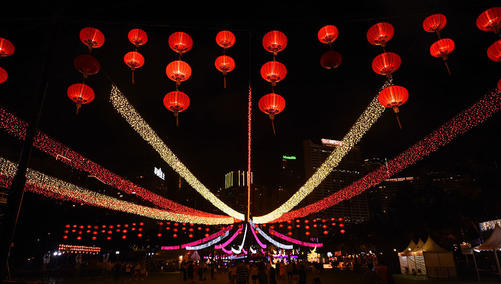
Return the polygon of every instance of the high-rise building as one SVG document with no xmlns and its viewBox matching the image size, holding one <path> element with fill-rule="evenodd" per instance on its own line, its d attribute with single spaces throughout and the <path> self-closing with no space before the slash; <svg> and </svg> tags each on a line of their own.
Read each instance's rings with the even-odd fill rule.
<svg viewBox="0 0 501 284">
<path fill-rule="evenodd" d="M 225 174 L 224 185 L 220 195 L 225 202 L 230 206 L 236 210 L 240 212 L 247 212 L 247 171 L 239 170 L 234 170 L 236 171 L 231 171 Z M 250 183 L 253 189 L 255 188 L 253 184 L 253 174 L 251 171 L 250 176 Z"/>
<path fill-rule="evenodd" d="M 362 176 L 364 172 L 362 166 L 362 162 L 360 150 L 356 145 L 343 159 L 314 191 L 307 196 L 300 205 L 307 205 L 324 198 L 351 184 Z M 358 223 L 367 221 L 369 218 L 369 211 L 367 197 L 365 192 L 348 200 L 344 201 L 321 212 L 320 215 L 327 217 L 340 217 L 344 218 L 346 222 Z M 321 143 L 317 144 L 310 140 L 304 141 L 304 153 L 305 177 L 308 178 L 315 172 L 335 149 L 341 145 L 341 141 L 326 139 L 321 139 Z"/>
</svg>

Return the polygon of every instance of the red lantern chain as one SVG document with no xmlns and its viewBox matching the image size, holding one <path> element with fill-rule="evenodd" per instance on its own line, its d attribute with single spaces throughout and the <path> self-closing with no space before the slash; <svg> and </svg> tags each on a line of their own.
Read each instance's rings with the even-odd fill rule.
<svg viewBox="0 0 501 284">
<path fill-rule="evenodd" d="M 328 50 L 321 55 L 320 61 L 320 65 L 324 68 L 328 70 L 337 68 L 342 62 L 342 57 L 340 53 L 334 50 Z M 339 34 L 338 28 L 333 25 L 326 25 L 319 30 L 317 36 L 319 41 L 324 44 L 328 44 L 331 49 L 332 43 L 336 40 Z"/>
<path fill-rule="evenodd" d="M 143 66 L 145 61 L 143 55 L 138 52 L 137 49 L 148 41 L 148 37 L 146 32 L 141 29 L 136 28 L 129 31 L 128 36 L 129 41 L 135 46 L 135 50 L 127 53 L 124 56 L 124 61 L 126 65 L 130 68 L 131 72 L 131 83 L 135 85 L 135 80 L 134 76 L 135 70 Z"/>
<path fill-rule="evenodd" d="M 231 47 L 235 44 L 236 40 L 235 35 L 230 31 L 224 30 L 219 32 L 216 36 L 216 42 L 219 46 L 223 48 L 223 55 L 218 57 L 215 61 L 215 66 L 218 71 L 222 72 L 223 76 L 224 88 L 226 88 L 226 77 L 227 73 L 232 71 L 235 67 L 235 61 L 231 57 L 226 55 L 226 49 Z"/>
<path fill-rule="evenodd" d="M 0 58 L 7 57 L 8 57 L 14 54 L 15 50 L 15 48 L 13 44 L 8 40 L 0 37 Z M 0 84 L 4 83 L 8 78 L 8 72 L 4 69 L 0 67 Z"/>
</svg>

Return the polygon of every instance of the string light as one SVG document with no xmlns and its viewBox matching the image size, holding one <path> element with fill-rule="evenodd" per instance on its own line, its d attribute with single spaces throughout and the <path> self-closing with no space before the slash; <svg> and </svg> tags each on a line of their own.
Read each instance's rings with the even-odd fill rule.
<svg viewBox="0 0 501 284">
<path fill-rule="evenodd" d="M 225 216 L 212 214 L 194 209 L 177 203 L 136 185 L 97 164 L 38 130 L 34 139 L 33 146 L 60 161 L 76 169 L 86 172 L 106 184 L 128 194 L 133 194 L 162 208 L 169 209 L 180 214 L 184 214 L 208 217 L 229 218 Z M 21 140 L 25 139 L 28 124 L 24 121 L 0 107 L 0 129 Z"/>
<path fill-rule="evenodd" d="M 257 236 L 257 235 L 254 229 L 254 225 L 251 220 L 250 222 L 249 220 L 251 231 L 256 241 L 260 246 L 261 248 L 265 249 L 267 247 L 266 244 L 262 243 Z"/>
<path fill-rule="evenodd" d="M 403 152 L 385 165 L 363 177 L 349 186 L 319 201 L 304 207 L 287 213 L 275 221 L 282 222 L 306 216 L 320 211 L 335 205 L 342 201 L 349 199 L 382 182 L 386 179 L 398 173 L 436 151 L 441 147 L 446 145 L 458 136 L 481 124 L 496 113 L 501 109 L 501 97 L 496 90 L 490 92 L 473 105 L 460 113 L 418 142 Z"/>
<path fill-rule="evenodd" d="M 275 246 L 279 248 L 286 249 L 293 249 L 293 247 L 294 246 L 290 245 L 283 244 L 275 240 L 269 236 L 262 230 L 259 228 L 255 229 L 267 240 Z"/>
<path fill-rule="evenodd" d="M 216 196 L 195 177 L 191 172 L 178 158 L 172 151 L 160 138 L 128 101 L 118 88 L 113 84 L 110 95 L 110 101 L 115 109 L 127 122 L 146 142 L 150 144 L 153 148 L 170 167 L 175 171 L 191 186 L 213 205 L 228 215 L 239 220 L 244 220 L 245 218 L 244 214 L 237 212 L 222 201 Z"/>
<path fill-rule="evenodd" d="M 239 234 L 242 230 L 241 226 L 240 228 L 238 228 L 236 232 L 225 242 L 223 244 L 215 245 L 215 249 L 224 249 L 224 247 L 228 246 Z"/>
<path fill-rule="evenodd" d="M 206 243 L 198 245 L 199 246 L 190 246 L 186 247 L 186 250 L 200 250 L 206 248 L 215 244 L 219 242 L 223 239 L 227 237 L 229 234 L 228 230 L 227 232 L 224 233 L 224 235 L 218 237 Z"/>
<path fill-rule="evenodd" d="M 365 110 L 342 140 L 342 144 L 334 149 L 334 150 L 324 162 L 317 170 L 296 193 L 279 207 L 273 211 L 265 215 L 253 218 L 253 221 L 258 224 L 270 222 L 278 218 L 283 214 L 291 210 L 296 206 L 321 183 L 340 162 L 345 155 L 355 146 L 378 119 L 384 111 L 385 107 L 378 103 L 378 96 L 375 96 Z"/>
<path fill-rule="evenodd" d="M 228 222 L 228 218 L 201 217 L 197 216 L 179 214 L 155 208 L 144 206 L 114 198 L 88 190 L 70 183 L 66 182 L 31 169 L 27 169 L 26 178 L 27 181 L 25 186 L 26 190 L 52 198 L 99 207 L 112 210 L 129 213 L 154 219 L 182 222 L 190 222 L 210 225 L 225 224 L 231 224 L 233 221 Z M 5 187 L 9 187 L 13 177 L 16 171 L 17 165 L 1 157 L 0 158 L 0 184 Z"/>
<path fill-rule="evenodd" d="M 322 247 L 323 245 L 323 243 L 315 243 L 305 242 L 289 237 L 282 234 L 272 229 L 269 229 L 270 234 L 278 237 L 286 241 L 299 245 L 309 247 Z"/>
</svg>

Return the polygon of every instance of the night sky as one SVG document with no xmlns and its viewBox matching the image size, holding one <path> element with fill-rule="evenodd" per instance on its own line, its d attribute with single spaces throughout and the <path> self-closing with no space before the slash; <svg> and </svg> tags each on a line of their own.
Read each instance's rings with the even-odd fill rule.
<svg viewBox="0 0 501 284">
<path fill-rule="evenodd" d="M 400 110 L 404 130 L 399 129 L 392 111 L 387 110 L 359 144 L 364 158 L 377 157 L 392 158 L 495 87 L 500 77 L 499 64 L 487 59 L 486 50 L 497 38 L 494 34 L 480 31 L 475 25 L 476 18 L 485 9 L 499 5 L 498 1 L 469 1 L 468 6 L 459 1 L 352 1 L 348 3 L 307 1 L 301 4 L 272 2 L 228 3 L 218 1 L 186 6 L 142 4 L 138 1 L 127 1 L 114 5 L 95 1 L 84 1 L 63 6 L 40 6 L 27 9 L 14 8 L 1 18 L 0 36 L 11 40 L 17 48 L 14 56 L 0 61 L 0 65 L 9 72 L 9 80 L 0 86 L 0 105 L 26 120 L 31 116 L 33 97 L 40 92 L 47 38 L 52 37 L 49 44 L 48 90 L 40 123 L 41 130 L 102 166 L 130 180 L 159 166 L 166 172 L 169 190 L 175 187 L 176 177 L 155 151 L 135 133 L 113 108 L 108 100 L 112 79 L 147 122 L 195 175 L 212 191 L 224 185 L 224 174 L 231 170 L 246 169 L 247 149 L 247 96 L 249 81 L 253 90 L 253 167 L 256 182 L 271 187 L 276 185 L 282 155 L 295 155 L 302 158 L 303 139 L 341 139 L 384 82 L 385 78 L 372 72 L 371 61 L 382 51 L 380 47 L 370 45 L 366 38 L 367 29 L 377 22 L 388 21 L 395 26 L 395 37 L 388 43 L 387 50 L 398 53 L 402 59 L 402 67 L 394 74 L 394 82 L 407 88 L 410 94 L 409 100 Z M 471 131 L 415 167 L 441 168 L 474 160 L 487 164 L 500 163 L 500 116 L 495 116 L 483 125 Z M 262 35 L 275 28 L 288 35 L 288 46 L 276 58 L 288 67 L 288 75 L 275 90 L 286 99 L 286 109 L 276 117 L 277 136 L 273 136 L 269 119 L 257 109 L 257 99 L 271 91 L 270 85 L 259 76 L 260 66 L 273 58 L 262 46 Z M 73 58 L 88 51 L 78 38 L 79 30 L 87 26 L 99 28 L 107 36 L 104 46 L 91 52 L 102 64 L 102 72 L 86 80 L 96 93 L 95 101 L 82 107 L 79 115 L 75 117 L 75 106 L 66 96 L 67 86 L 81 81 L 81 74 L 73 68 Z M 191 104 L 187 111 L 180 114 L 180 127 L 176 128 L 174 116 L 162 104 L 163 95 L 175 89 L 175 84 L 165 76 L 165 66 L 178 57 L 168 46 L 168 36 L 175 31 L 185 31 L 193 37 L 194 48 L 181 58 L 192 66 L 192 77 L 179 87 L 190 96 Z M 456 48 L 449 58 L 452 76 L 448 75 L 441 59 L 432 57 L 428 49 L 437 37 L 422 30 L 422 19 L 434 13 L 444 13 L 448 23 L 440 35 L 455 40 Z M 129 70 L 123 61 L 123 55 L 134 48 L 126 36 L 131 28 L 143 28 L 148 34 L 149 42 L 138 50 L 144 55 L 146 63 L 135 75 L 136 84 L 131 86 Z M 330 48 L 317 40 L 317 31 L 326 24 L 335 24 L 341 33 L 331 48 L 343 54 L 343 63 L 336 70 L 324 70 L 319 63 L 320 55 Z M 235 59 L 237 68 L 227 76 L 227 88 L 223 90 L 223 77 L 214 67 L 214 61 L 223 51 L 215 42 L 217 32 L 224 29 L 232 30 L 236 36 L 236 44 L 226 52 Z M 57 162 L 35 149 L 32 167 L 63 178 L 66 170 Z M 14 140 L 2 133 L 1 154 L 15 161 L 18 155 Z M 50 26 L 51 14 L 56 14 L 56 26 Z M 186 194 L 199 194 L 190 188 Z M 166 197 L 174 198 L 167 190 Z"/>
</svg>

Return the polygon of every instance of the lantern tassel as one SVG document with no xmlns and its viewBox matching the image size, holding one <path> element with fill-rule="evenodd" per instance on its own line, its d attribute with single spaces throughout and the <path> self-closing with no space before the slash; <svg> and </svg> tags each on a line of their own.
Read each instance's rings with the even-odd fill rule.
<svg viewBox="0 0 501 284">
<path fill-rule="evenodd" d="M 226 76 L 223 76 L 224 86 L 225 89 L 226 87 Z"/>
<path fill-rule="evenodd" d="M 79 113 L 79 111 L 82 105 L 81 103 L 76 103 L 76 115 L 80 114 Z"/>
<path fill-rule="evenodd" d="M 131 73 L 131 78 L 132 84 L 135 84 L 134 72 L 134 68 Z"/>
<path fill-rule="evenodd" d="M 176 127 L 179 127 L 179 125 L 178 112 L 176 111 L 175 110 L 174 115 L 176 119 Z"/>
<path fill-rule="evenodd" d="M 450 77 L 452 75 L 451 71 L 446 59 L 444 59 L 444 64 L 446 68 L 449 75 Z"/>
<path fill-rule="evenodd" d="M 435 31 L 435 32 L 437 36 L 437 37 L 440 41 L 441 37 L 440 34 L 438 30 Z"/>
<path fill-rule="evenodd" d="M 273 135 L 276 136 L 276 132 L 274 124 L 274 116 L 272 115 L 270 115 L 271 124 L 272 124 Z"/>
<path fill-rule="evenodd" d="M 394 106 L 396 107 L 393 107 L 393 110 L 395 114 L 396 118 L 398 124 L 400 129 L 402 129 L 402 125 L 398 114 L 399 112 L 399 111 L 398 107 Z"/>
</svg>

